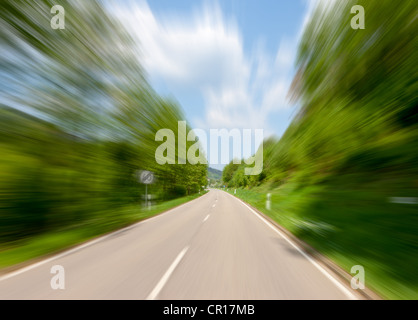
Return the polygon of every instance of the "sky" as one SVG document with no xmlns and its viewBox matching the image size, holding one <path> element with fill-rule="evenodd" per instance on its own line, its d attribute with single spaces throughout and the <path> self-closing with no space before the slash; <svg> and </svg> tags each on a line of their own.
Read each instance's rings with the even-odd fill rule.
<svg viewBox="0 0 418 320">
<path fill-rule="evenodd" d="M 306 0 L 175 0 L 126 0 L 117 2 L 112 5 L 112 11 L 123 23 L 138 44 L 141 52 L 140 60 L 147 73 L 149 82 L 160 95 L 175 99 L 183 107 L 189 127 L 203 129 L 207 132 L 211 129 L 264 129 L 264 138 L 273 135 L 280 137 L 289 125 L 297 110 L 297 106 L 291 104 L 286 97 L 294 75 L 298 44 L 304 26 L 312 9 L 312 1 Z M 215 168 L 222 169 L 223 165 L 211 164 Z M 260 141 L 255 141 L 252 153 Z M 231 158 L 237 156 L 231 150 Z M 240 155 L 248 158 L 249 153 Z"/>
</svg>

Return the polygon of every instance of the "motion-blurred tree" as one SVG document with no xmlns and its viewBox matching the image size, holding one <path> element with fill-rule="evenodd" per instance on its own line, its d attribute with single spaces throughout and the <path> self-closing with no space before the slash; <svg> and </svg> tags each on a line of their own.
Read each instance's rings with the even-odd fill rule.
<svg viewBox="0 0 418 320">
<path fill-rule="evenodd" d="M 202 181 L 206 179 L 206 166 L 178 165 L 159 166 L 155 160 L 156 141 L 155 134 L 160 128 L 168 128 L 177 133 L 177 122 L 185 118 L 177 103 L 159 97 L 146 81 L 140 62 L 140 53 L 133 41 L 118 21 L 114 19 L 100 1 L 65 0 L 61 1 L 16 1 L 6 0 L 1 3 L 0 18 L 0 74 L 5 80 L 0 83 L 1 104 L 0 117 L 0 128 L 2 136 L 0 170 L 5 173 L 0 180 L 0 241 L 18 239 L 39 232 L 86 223 L 109 225 L 120 219 L 120 208 L 139 201 L 143 186 L 136 181 L 135 172 L 140 169 L 155 171 L 157 179 L 151 190 L 161 201 L 184 194 L 174 191 L 183 188 L 189 194 L 198 192 Z M 57 3 L 65 8 L 65 29 L 52 29 L 50 25 L 51 9 Z"/>
</svg>

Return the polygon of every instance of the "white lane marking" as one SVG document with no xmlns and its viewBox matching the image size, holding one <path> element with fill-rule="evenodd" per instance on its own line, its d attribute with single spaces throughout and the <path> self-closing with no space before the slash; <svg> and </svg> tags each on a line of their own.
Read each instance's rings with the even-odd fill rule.
<svg viewBox="0 0 418 320">
<path fill-rule="evenodd" d="M 390 197 L 389 200 L 389 202 L 393 203 L 402 204 L 418 204 L 418 198 L 412 197 Z"/>
<path fill-rule="evenodd" d="M 217 204 L 213 204 L 212 208 L 213 206 L 213 209 L 216 205 Z"/>
<path fill-rule="evenodd" d="M 170 209 L 155 216 L 126 227 L 122 229 L 120 229 L 108 234 L 86 242 L 80 245 L 68 250 L 35 263 L 12 272 L 6 274 L 0 277 L 0 281 L 2 281 L 18 275 L 58 259 L 71 254 L 85 248 L 93 245 L 97 243 L 113 236 L 117 233 L 125 231 L 128 229 L 137 227 L 139 225 L 161 217 L 191 203 L 209 194 L 209 191 L 208 193 L 174 208 Z"/>
<path fill-rule="evenodd" d="M 210 215 L 208 214 L 203 221 L 203 222 L 207 221 Z"/>
<path fill-rule="evenodd" d="M 307 254 L 303 251 L 295 244 L 284 234 L 268 221 L 263 217 L 255 211 L 244 202 L 240 199 L 239 199 L 227 193 L 232 197 L 239 201 L 245 206 L 260 219 L 269 227 L 278 234 L 285 240 L 294 248 L 304 257 L 310 262 L 323 274 L 343 292 L 349 299 L 354 300 L 358 300 L 358 298 L 352 293 L 339 281 L 334 277 L 315 261 Z"/>
<path fill-rule="evenodd" d="M 182 250 L 167 270 L 163 276 L 152 291 L 151 292 L 146 299 L 147 300 L 155 300 L 163 288 L 173 272 L 182 259 L 189 248 L 189 245 Z"/>
<path fill-rule="evenodd" d="M 0 277 L 0 281 L 2 281 L 10 278 L 30 270 L 35 268 L 52 261 L 60 258 L 87 247 L 99 242 L 111 236 L 113 234 L 109 234 L 109 235 L 104 236 L 88 242 L 74 248 L 41 261 L 22 268 L 10 273 L 8 273 Z M 117 232 L 121 231 L 122 230 L 118 230 Z"/>
</svg>

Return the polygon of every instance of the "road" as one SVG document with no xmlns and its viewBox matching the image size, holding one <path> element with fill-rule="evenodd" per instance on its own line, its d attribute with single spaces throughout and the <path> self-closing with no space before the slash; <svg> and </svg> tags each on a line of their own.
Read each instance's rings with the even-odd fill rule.
<svg viewBox="0 0 418 320">
<path fill-rule="evenodd" d="M 351 290 L 305 255 L 285 237 L 242 202 L 231 195 L 219 190 L 211 190 L 208 194 L 158 216 L 93 241 L 10 274 L 0 277 L 0 299 L 235 299 L 343 299 L 356 298 Z M 64 268 L 65 289 L 52 290 L 51 285 L 51 267 L 58 264 Z"/>
</svg>

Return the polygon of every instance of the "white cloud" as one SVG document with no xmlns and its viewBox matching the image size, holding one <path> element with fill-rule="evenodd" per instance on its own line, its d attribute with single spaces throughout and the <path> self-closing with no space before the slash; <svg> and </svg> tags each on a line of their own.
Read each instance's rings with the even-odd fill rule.
<svg viewBox="0 0 418 320">
<path fill-rule="evenodd" d="M 235 21 L 224 16 L 218 5 L 206 5 L 189 16 L 183 15 L 174 15 L 156 16 L 145 1 L 125 6 L 113 7 L 112 10 L 139 41 L 141 54 L 141 62 L 152 78 L 163 79 L 175 96 L 178 89 L 183 93 L 187 90 L 200 93 L 204 102 L 203 116 L 193 119 L 193 126 L 204 129 L 263 128 L 265 137 L 276 132 L 275 124 L 268 123 L 273 114 L 283 115 L 289 122 L 290 106 L 286 96 L 293 77 L 293 68 L 297 50 L 297 45 L 303 29 L 310 18 L 314 7 L 318 0 L 307 0 L 307 9 L 302 27 L 295 38 L 291 40 L 283 40 L 279 43 L 277 52 L 272 54 L 265 50 L 262 42 L 257 43 L 251 52 L 245 52 L 242 35 Z"/>
<path fill-rule="evenodd" d="M 218 87 L 234 83 L 238 77 L 247 77 L 246 63 L 242 48 L 242 41 L 236 27 L 233 23 L 225 24 L 219 7 L 206 7 L 200 12 L 191 17 L 170 16 L 161 21 L 156 18 L 145 1 L 127 8 L 119 8 L 116 13 L 127 27 L 140 40 L 141 50 L 143 52 L 142 61 L 147 71 L 151 74 L 163 77 L 167 81 L 174 81 L 177 85 L 198 87 L 202 89 L 208 87 Z"/>
<path fill-rule="evenodd" d="M 270 58 L 261 46 L 250 56 L 245 52 L 242 37 L 236 24 L 232 19 L 226 19 L 217 5 L 205 6 L 191 17 L 173 16 L 158 20 L 145 1 L 128 8 L 119 7 L 116 13 L 127 27 L 139 40 L 142 54 L 141 61 L 148 73 L 152 76 L 160 77 L 173 88 L 187 88 L 201 92 L 205 102 L 205 119 L 196 120 L 202 128 L 262 128 L 266 126 L 270 113 L 289 108 L 286 98 L 286 93 L 291 81 L 291 75 L 297 42 L 282 42 L 276 56 Z"/>
</svg>

